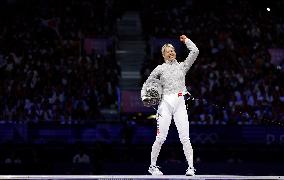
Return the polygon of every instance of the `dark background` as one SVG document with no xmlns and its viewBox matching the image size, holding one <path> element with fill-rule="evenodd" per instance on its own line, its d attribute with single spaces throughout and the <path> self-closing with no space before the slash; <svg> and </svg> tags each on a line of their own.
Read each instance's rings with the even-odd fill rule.
<svg viewBox="0 0 284 180">
<path fill-rule="evenodd" d="M 87 0 L 0 0 L 0 174 L 146 174 L 150 161 L 151 147 L 155 137 L 156 126 L 153 109 L 143 107 L 140 98 L 140 90 L 143 83 L 155 67 L 163 62 L 160 49 L 164 43 L 172 43 L 176 48 L 178 61 L 184 61 L 189 51 L 177 40 L 181 34 L 185 34 L 196 44 L 200 51 L 198 58 L 186 76 L 186 85 L 195 98 L 189 109 L 190 134 L 194 152 L 194 162 L 197 174 L 275 175 L 283 175 L 284 113 L 283 109 L 284 95 L 283 77 L 284 39 L 283 0 L 266 1 L 198 0 L 147 0 L 143 1 Z M 171 125 L 168 138 L 161 151 L 158 162 L 165 174 L 185 174 L 186 167 L 185 159 L 175 126 Z M 78 161 L 77 156 L 85 156 L 84 160 Z"/>
</svg>

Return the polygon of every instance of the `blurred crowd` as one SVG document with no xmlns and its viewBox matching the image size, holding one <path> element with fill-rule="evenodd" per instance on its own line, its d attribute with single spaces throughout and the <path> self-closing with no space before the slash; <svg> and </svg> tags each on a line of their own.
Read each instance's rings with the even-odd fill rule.
<svg viewBox="0 0 284 180">
<path fill-rule="evenodd" d="M 82 1 L 72 0 L 48 0 L 30 1 L 1 1 L 0 12 L 0 121 L 38 122 L 43 121 L 78 122 L 100 119 L 104 110 L 116 110 L 119 105 L 119 88 L 120 66 L 115 57 L 115 48 L 117 40 L 117 33 L 116 20 L 121 18 L 123 9 L 118 2 L 111 0 L 86 0 Z M 197 60 L 186 76 L 186 84 L 195 98 L 192 106 L 189 110 L 192 124 L 248 124 L 271 123 L 284 124 L 284 88 L 281 78 L 283 74 L 283 63 L 276 66 L 271 63 L 271 56 L 269 49 L 282 48 L 284 44 L 284 38 L 283 1 L 268 2 L 219 0 L 218 1 L 172 0 L 147 0 L 139 5 L 144 36 L 148 43 L 145 61 L 141 70 L 141 84 L 155 67 L 163 62 L 160 51 L 152 51 L 150 38 L 170 38 L 177 39 L 179 35 L 186 34 L 198 46 L 200 53 Z M 112 42 L 105 52 L 93 51 L 89 54 L 85 52 L 84 42 L 85 38 L 107 38 Z M 189 52 L 185 47 L 178 51 L 178 60 L 184 60 Z"/>
<path fill-rule="evenodd" d="M 65 0 L 60 1 L 52 0 L 44 1 L 31 0 L 27 1 L 1 1 L 0 12 L 0 122 L 12 121 L 27 122 L 52 121 L 69 122 L 75 121 L 78 122 L 88 120 L 95 120 L 100 117 L 102 109 L 117 109 L 117 97 L 118 79 L 120 75 L 120 68 L 116 60 L 114 51 L 116 30 L 115 26 L 116 16 L 115 3 L 111 0 L 87 0 L 83 1 Z M 108 47 L 106 53 L 93 51 L 89 54 L 85 54 L 83 43 L 85 38 L 107 38 L 114 42 Z"/>
<path fill-rule="evenodd" d="M 284 21 L 281 9 L 283 6 L 283 1 L 276 1 L 264 4 L 254 1 L 232 1 L 228 0 L 212 1 L 188 1 L 184 0 L 178 1 L 169 0 L 165 1 L 156 0 L 148 2 L 141 12 L 142 21 L 146 39 L 149 40 L 153 37 L 158 38 L 170 38 L 177 39 L 181 34 L 185 34 L 196 44 L 200 51 L 199 55 L 196 62 L 187 74 L 186 84 L 195 98 L 195 101 L 189 111 L 191 115 L 190 120 L 192 124 L 247 124 L 272 123 L 284 125 L 284 87 L 281 78 L 283 75 L 283 62 L 278 66 L 274 66 L 271 62 L 271 56 L 268 50 L 271 48 L 283 48 L 284 42 Z M 148 56 L 145 61 L 141 70 L 141 82 L 145 81 L 151 71 L 159 64 L 164 63 L 160 51 L 156 52 L 151 52 L 152 43 L 149 43 L 147 50 Z M 178 53 L 178 60 L 184 60 L 189 52 L 185 48 Z"/>
</svg>

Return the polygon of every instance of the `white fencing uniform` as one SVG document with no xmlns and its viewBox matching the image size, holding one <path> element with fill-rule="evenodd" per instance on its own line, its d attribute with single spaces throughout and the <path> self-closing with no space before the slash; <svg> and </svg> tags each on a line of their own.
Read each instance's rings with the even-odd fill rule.
<svg viewBox="0 0 284 180">
<path fill-rule="evenodd" d="M 151 158 L 151 165 L 156 165 L 157 158 L 159 154 L 162 145 L 166 139 L 171 122 L 172 116 L 178 131 L 180 140 L 183 145 L 184 154 L 185 154 L 189 167 L 193 167 L 193 150 L 190 142 L 189 133 L 189 125 L 187 112 L 184 98 L 182 93 L 186 91 L 185 82 L 185 76 L 187 72 L 190 68 L 196 59 L 199 53 L 199 51 L 195 44 L 189 39 L 185 39 L 185 43 L 190 52 L 188 56 L 184 62 L 179 63 L 175 60 L 171 61 L 167 61 L 161 65 L 159 65 L 152 71 L 150 75 L 146 81 L 143 85 L 141 92 L 141 97 L 143 101 L 146 97 L 146 85 L 148 80 L 155 78 L 160 79 L 163 89 L 163 95 L 157 111 L 157 134 L 156 139 L 152 147 Z"/>
</svg>

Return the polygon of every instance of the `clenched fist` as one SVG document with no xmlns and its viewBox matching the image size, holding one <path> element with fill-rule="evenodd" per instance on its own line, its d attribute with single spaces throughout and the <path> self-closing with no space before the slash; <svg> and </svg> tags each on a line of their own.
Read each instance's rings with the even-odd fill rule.
<svg viewBox="0 0 284 180">
<path fill-rule="evenodd" d="M 181 35 L 180 37 L 180 41 L 184 43 L 185 43 L 185 41 L 187 37 L 185 35 Z"/>
</svg>

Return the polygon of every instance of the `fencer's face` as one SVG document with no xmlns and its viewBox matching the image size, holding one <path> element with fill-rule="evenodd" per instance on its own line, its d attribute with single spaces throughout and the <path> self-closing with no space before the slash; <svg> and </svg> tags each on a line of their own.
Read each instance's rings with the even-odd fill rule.
<svg viewBox="0 0 284 180">
<path fill-rule="evenodd" d="M 174 48 L 170 47 L 166 47 L 164 52 L 163 55 L 165 62 L 166 60 L 171 61 L 176 59 L 176 53 Z"/>
</svg>

